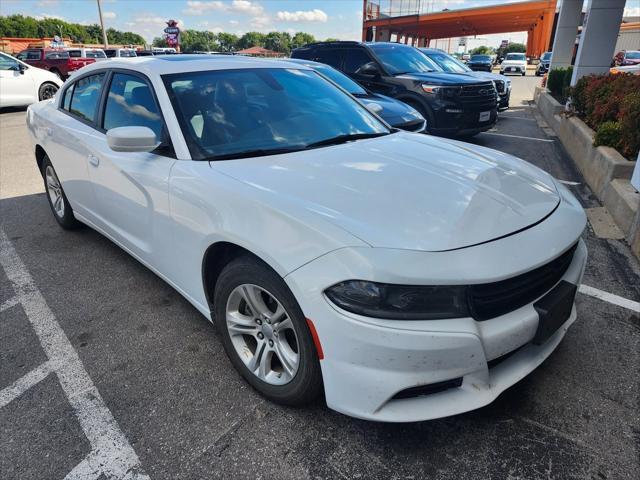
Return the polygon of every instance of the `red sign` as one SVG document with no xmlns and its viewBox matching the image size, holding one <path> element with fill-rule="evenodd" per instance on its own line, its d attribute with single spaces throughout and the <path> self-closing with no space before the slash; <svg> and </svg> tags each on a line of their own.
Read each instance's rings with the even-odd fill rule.
<svg viewBox="0 0 640 480">
<path fill-rule="evenodd" d="M 177 26 L 177 21 L 173 20 L 166 21 L 168 27 L 164 29 L 164 36 L 167 43 L 170 47 L 177 48 L 179 44 L 180 30 Z"/>
</svg>

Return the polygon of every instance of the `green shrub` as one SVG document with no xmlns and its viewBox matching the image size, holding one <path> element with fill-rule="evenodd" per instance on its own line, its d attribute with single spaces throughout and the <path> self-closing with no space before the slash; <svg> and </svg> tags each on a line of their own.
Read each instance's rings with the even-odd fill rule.
<svg viewBox="0 0 640 480">
<path fill-rule="evenodd" d="M 564 68 L 555 68 L 548 73 L 547 83 L 547 87 L 553 97 L 559 100 L 562 98 L 562 91 L 564 83 L 564 79 L 566 75 L 568 69 Z"/>
<path fill-rule="evenodd" d="M 620 153 L 632 160 L 636 159 L 640 150 L 640 90 L 627 95 L 624 100 L 619 112 L 618 119 L 621 131 L 621 136 L 619 145 Z"/>
<path fill-rule="evenodd" d="M 608 121 L 601 124 L 596 131 L 594 139 L 594 146 L 607 146 L 615 148 L 619 146 L 622 134 L 622 129 L 620 123 L 613 121 Z"/>
<path fill-rule="evenodd" d="M 569 66 L 565 71 L 565 73 L 562 79 L 561 89 L 561 93 L 562 103 L 565 103 L 568 98 L 570 94 L 570 85 L 573 71 L 573 67 Z"/>
</svg>

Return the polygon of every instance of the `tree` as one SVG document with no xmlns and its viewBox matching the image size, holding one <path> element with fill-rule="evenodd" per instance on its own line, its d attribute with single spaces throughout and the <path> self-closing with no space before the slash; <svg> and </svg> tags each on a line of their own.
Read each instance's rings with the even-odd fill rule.
<svg viewBox="0 0 640 480">
<path fill-rule="evenodd" d="M 526 51 L 526 45 L 519 43 L 510 43 L 505 49 L 505 53 L 525 53 Z"/>
<path fill-rule="evenodd" d="M 310 34 L 302 32 L 297 32 L 292 38 L 290 43 L 291 49 L 297 48 L 315 42 L 316 40 L 314 36 Z"/>
<path fill-rule="evenodd" d="M 181 32 L 180 37 L 180 42 L 181 50 L 186 53 L 190 53 L 196 51 L 215 51 L 219 49 L 219 42 L 215 33 L 208 31 L 198 31 L 189 29 Z"/>
<path fill-rule="evenodd" d="M 271 32 L 266 35 L 265 42 L 265 48 L 274 51 L 289 54 L 291 49 L 290 45 L 291 41 L 291 35 L 287 32 Z"/>
<path fill-rule="evenodd" d="M 490 55 L 494 53 L 494 49 L 490 47 L 486 46 L 479 46 L 479 47 L 472 49 L 469 53 L 472 55 Z"/>
<path fill-rule="evenodd" d="M 325 39 L 324 41 L 327 42 L 335 42 L 340 41 L 339 39 L 330 37 L 330 38 Z"/>
<path fill-rule="evenodd" d="M 237 35 L 223 32 L 217 35 L 217 39 L 219 44 L 219 50 L 223 52 L 232 52 L 237 50 L 239 39 Z"/>
<path fill-rule="evenodd" d="M 152 46 L 154 47 L 163 48 L 167 48 L 168 44 L 165 38 L 163 37 L 155 37 L 152 42 Z"/>
<path fill-rule="evenodd" d="M 258 32 L 247 32 L 238 40 L 237 48 L 241 50 L 249 48 L 255 46 L 265 46 L 265 34 Z"/>
</svg>

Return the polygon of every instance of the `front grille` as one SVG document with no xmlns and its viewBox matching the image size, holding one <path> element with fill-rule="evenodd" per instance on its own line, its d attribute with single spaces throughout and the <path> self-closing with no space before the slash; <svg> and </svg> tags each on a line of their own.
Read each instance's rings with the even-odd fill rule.
<svg viewBox="0 0 640 480">
<path fill-rule="evenodd" d="M 461 387 L 463 379 L 461 377 L 440 382 L 408 388 L 397 393 L 392 398 L 393 400 L 400 399 L 411 398 L 429 395 L 441 392 L 449 389 Z"/>
<path fill-rule="evenodd" d="M 498 92 L 499 93 L 501 94 L 505 92 L 505 82 L 501 80 L 496 80 L 495 83 L 496 88 Z"/>
<path fill-rule="evenodd" d="M 559 282 L 571 263 L 578 244 L 577 243 L 566 252 L 549 263 L 531 271 L 509 279 L 493 283 L 469 286 L 469 303 L 473 317 L 480 321 L 487 320 L 505 314 L 532 302 L 554 287 Z"/>
<path fill-rule="evenodd" d="M 477 110 L 484 110 L 494 108 L 496 104 L 496 92 L 493 81 L 489 81 L 471 85 L 467 85 L 460 88 L 457 98 L 460 103 L 465 107 L 472 107 Z"/>
</svg>

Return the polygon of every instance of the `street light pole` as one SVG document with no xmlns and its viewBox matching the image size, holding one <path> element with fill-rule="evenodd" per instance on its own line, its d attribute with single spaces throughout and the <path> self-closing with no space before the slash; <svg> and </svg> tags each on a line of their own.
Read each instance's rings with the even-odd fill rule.
<svg viewBox="0 0 640 480">
<path fill-rule="evenodd" d="M 102 13 L 101 4 L 100 0 L 97 0 L 97 1 L 100 23 L 102 31 L 103 40 L 104 48 L 108 48 L 108 41 L 106 31 L 104 25 L 103 17 Z"/>
</svg>

